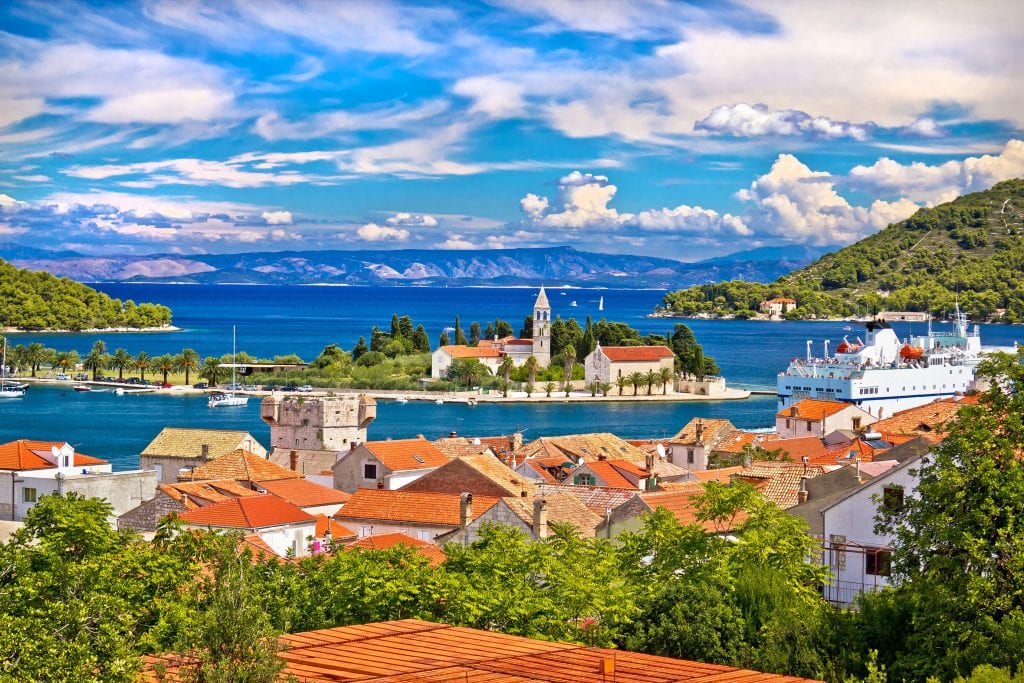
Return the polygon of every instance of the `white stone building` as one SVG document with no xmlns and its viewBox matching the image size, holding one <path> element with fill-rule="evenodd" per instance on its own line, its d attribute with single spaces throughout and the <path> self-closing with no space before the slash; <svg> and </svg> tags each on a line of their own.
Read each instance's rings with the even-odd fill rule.
<svg viewBox="0 0 1024 683">
<path fill-rule="evenodd" d="M 675 355 L 671 349 L 666 346 L 611 346 L 603 347 L 598 343 L 594 350 L 584 359 L 585 377 L 586 384 L 594 381 L 614 383 L 621 377 L 626 377 L 636 372 L 645 374 L 653 370 L 656 374 L 666 369 L 674 374 Z M 674 392 L 674 382 L 668 382 L 667 392 Z"/>
</svg>

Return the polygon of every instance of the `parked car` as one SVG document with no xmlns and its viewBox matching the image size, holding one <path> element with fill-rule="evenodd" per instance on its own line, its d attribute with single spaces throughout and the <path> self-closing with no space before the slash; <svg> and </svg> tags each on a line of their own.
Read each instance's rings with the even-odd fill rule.
<svg viewBox="0 0 1024 683">
<path fill-rule="evenodd" d="M 64 373 L 56 373 L 55 378 L 59 381 L 70 381 L 70 376 Z"/>
<path fill-rule="evenodd" d="M 313 391 L 313 387 L 308 384 L 298 386 L 297 391 L 302 392 L 311 392 Z"/>
<path fill-rule="evenodd" d="M 156 384 L 161 388 L 168 389 L 172 387 L 173 385 L 169 382 L 163 382 Z"/>
<path fill-rule="evenodd" d="M 208 389 L 209 387 L 209 383 L 207 382 L 198 382 L 194 384 L 193 383 L 193 388 L 198 389 Z"/>
<path fill-rule="evenodd" d="M 90 377 L 87 373 L 81 372 L 74 375 L 74 380 L 82 382 L 89 381 Z"/>
<path fill-rule="evenodd" d="M 238 383 L 233 383 L 226 386 L 227 390 L 232 391 L 238 391 L 243 389 L 242 385 Z"/>
</svg>

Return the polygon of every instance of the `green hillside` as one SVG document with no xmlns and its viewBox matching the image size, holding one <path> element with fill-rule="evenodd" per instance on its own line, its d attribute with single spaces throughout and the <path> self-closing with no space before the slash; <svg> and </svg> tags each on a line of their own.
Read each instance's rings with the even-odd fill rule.
<svg viewBox="0 0 1024 683">
<path fill-rule="evenodd" d="M 20 269 L 0 259 L 0 328 L 14 328 L 24 330 L 74 330 L 119 327 L 142 328 L 155 327 L 170 324 L 171 312 L 167 306 L 147 303 L 137 304 L 130 300 L 123 302 L 67 278 L 59 278 L 48 273 Z"/>
<path fill-rule="evenodd" d="M 988 190 L 966 195 L 951 202 L 919 211 L 910 217 L 856 243 L 826 256 L 769 284 L 733 281 L 692 287 L 667 294 L 659 311 L 677 315 L 752 315 L 762 300 L 778 296 L 795 298 L 799 307 L 789 315 L 795 318 L 849 316 L 884 310 L 928 311 L 939 317 L 952 310 L 958 295 L 961 308 L 974 320 L 999 320 L 1007 322 L 1024 322 L 1024 178 L 1001 182 Z"/>
</svg>

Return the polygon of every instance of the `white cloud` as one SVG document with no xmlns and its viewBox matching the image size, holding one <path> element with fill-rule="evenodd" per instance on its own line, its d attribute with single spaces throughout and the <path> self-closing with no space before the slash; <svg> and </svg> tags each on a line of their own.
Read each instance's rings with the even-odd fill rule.
<svg viewBox="0 0 1024 683">
<path fill-rule="evenodd" d="M 108 98 L 101 105 L 88 111 L 83 118 L 91 121 L 116 124 L 131 123 L 178 123 L 191 120 L 205 121 L 225 117 L 231 113 L 234 98 L 231 93 L 218 91 L 208 88 L 180 88 L 138 93 L 134 93 Z"/>
<path fill-rule="evenodd" d="M 356 232 L 359 237 L 365 241 L 371 242 L 390 241 L 404 241 L 408 239 L 411 233 L 408 230 L 379 225 L 374 223 L 367 223 L 359 228 Z"/>
<path fill-rule="evenodd" d="M 792 136 L 801 135 L 828 140 L 850 138 L 860 141 L 868 139 L 875 126 L 871 122 L 860 124 L 832 120 L 827 117 L 812 116 L 804 112 L 790 109 L 773 111 L 763 104 L 721 105 L 714 108 L 708 116 L 696 122 L 694 126 L 695 130 L 741 137 L 772 136 Z"/>
<path fill-rule="evenodd" d="M 946 136 L 947 132 L 934 118 L 928 117 L 922 117 L 915 120 L 910 124 L 902 128 L 901 131 L 906 134 L 929 138 L 938 138 Z"/>
<path fill-rule="evenodd" d="M 603 225 L 617 225 L 624 216 L 620 216 L 617 210 L 608 206 L 618 188 L 611 184 L 606 176 L 574 171 L 558 181 L 558 206 L 551 206 L 547 198 L 529 194 L 521 200 L 520 204 L 534 225 L 578 229 Z"/>
<path fill-rule="evenodd" d="M 814 172 L 792 155 L 781 154 L 769 171 L 755 180 L 748 189 L 739 191 L 736 196 L 740 199 L 754 204 L 745 217 L 747 226 L 756 234 L 774 236 L 790 242 L 820 245 L 846 244 L 861 238 L 894 220 L 908 217 L 919 207 L 905 198 L 893 203 L 877 200 L 868 208 L 853 206 L 836 192 L 835 183 L 829 173 Z"/>
<path fill-rule="evenodd" d="M 160 184 L 216 185 L 238 188 L 252 188 L 268 186 L 283 186 L 307 183 L 325 183 L 332 179 L 304 174 L 293 171 L 269 172 L 250 171 L 240 168 L 241 164 L 235 163 L 186 158 L 118 165 L 112 164 L 93 166 L 74 166 L 62 172 L 70 176 L 98 180 L 134 175 L 145 175 L 150 183 Z M 138 181 L 134 181 L 137 186 L 148 187 L 155 186 L 150 184 L 139 185 Z"/>
<path fill-rule="evenodd" d="M 5 100 L 2 108 L 0 108 L 0 129 L 12 124 L 16 123 L 41 113 L 44 111 L 44 101 L 40 98 L 30 98 L 29 97 Z"/>
<path fill-rule="evenodd" d="M 1024 176 L 1024 141 L 1015 139 L 1008 141 L 1000 154 L 968 157 L 962 161 L 953 160 L 937 165 L 931 165 L 918 162 L 902 164 L 888 158 L 883 157 L 870 166 L 859 165 L 853 168 L 846 178 L 852 186 L 875 194 L 907 196 L 918 201 L 937 203 L 950 200 L 961 194 L 985 189 L 1000 181 Z"/>
<path fill-rule="evenodd" d="M 399 212 L 386 219 L 386 223 L 391 226 L 414 227 L 436 227 L 439 223 L 433 216 L 426 214 L 414 214 L 403 212 Z"/>
<path fill-rule="evenodd" d="M 394 106 L 379 110 L 355 111 L 344 110 L 323 112 L 304 117 L 300 120 L 295 122 L 282 119 L 278 113 L 269 113 L 259 117 L 253 127 L 254 132 L 269 141 L 288 139 L 308 139 L 358 131 L 398 129 L 409 127 L 445 112 L 448 106 L 443 100 L 431 100 L 412 107 Z"/>
<path fill-rule="evenodd" d="M 12 176 L 16 179 L 26 182 L 48 182 L 52 179 L 48 176 L 40 174 L 33 174 L 31 175 L 20 175 Z"/>
<path fill-rule="evenodd" d="M 437 244 L 437 248 L 453 250 L 470 250 L 479 249 L 478 245 L 467 239 L 462 235 L 457 233 L 449 232 L 445 241 Z"/>
<path fill-rule="evenodd" d="M 743 236 L 751 235 L 751 231 L 741 218 L 727 213 L 723 215 L 714 210 L 684 205 L 672 209 L 648 210 L 640 212 L 627 223 L 647 231 L 657 231 L 698 234 L 702 235 L 725 233 Z"/>
<path fill-rule="evenodd" d="M 526 90 L 525 85 L 495 76 L 477 76 L 459 80 L 452 90 L 458 95 L 471 99 L 473 103 L 470 109 L 470 113 L 481 113 L 493 119 L 511 118 L 522 115 L 526 111 L 524 97 Z"/>
<path fill-rule="evenodd" d="M 293 223 L 293 217 L 291 212 L 287 211 L 265 211 L 261 214 L 261 218 L 269 225 L 287 225 Z"/>
</svg>

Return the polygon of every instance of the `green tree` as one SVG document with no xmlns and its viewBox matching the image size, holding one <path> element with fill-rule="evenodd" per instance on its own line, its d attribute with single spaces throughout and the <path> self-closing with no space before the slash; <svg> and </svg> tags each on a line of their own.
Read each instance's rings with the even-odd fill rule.
<svg viewBox="0 0 1024 683">
<path fill-rule="evenodd" d="M 144 351 L 140 351 L 135 357 L 133 364 L 133 367 L 139 371 L 141 379 L 145 380 L 145 375 L 148 370 L 153 367 L 151 355 Z"/>
<path fill-rule="evenodd" d="M 199 371 L 200 365 L 199 354 L 193 349 L 189 348 L 185 348 L 177 357 L 176 362 L 176 369 L 185 373 L 185 383 L 187 386 L 190 382 L 190 373 Z"/>
<path fill-rule="evenodd" d="M 92 380 L 96 381 L 100 372 L 106 368 L 108 364 L 108 358 L 105 352 L 105 346 L 102 341 L 96 341 L 93 345 L 88 355 L 83 359 L 82 364 L 84 369 L 92 372 Z"/>
<path fill-rule="evenodd" d="M 624 389 L 629 386 L 633 386 L 628 376 L 623 376 L 621 375 L 616 378 L 615 383 L 618 389 L 618 394 L 619 396 L 623 395 Z"/>
<path fill-rule="evenodd" d="M 220 383 L 221 379 L 227 375 L 226 370 L 221 367 L 221 359 L 213 357 L 206 357 L 203 364 L 199 369 L 198 376 L 208 382 L 211 386 L 215 386 Z"/>
<path fill-rule="evenodd" d="M 361 356 L 369 351 L 368 346 L 367 348 L 365 337 L 360 336 L 355 347 L 353 348 L 352 355 L 353 360 L 358 361 Z"/>
<path fill-rule="evenodd" d="M 31 368 L 31 377 L 36 377 L 38 370 L 47 357 L 47 349 L 41 343 L 33 342 L 27 345 L 22 361 Z"/>
<path fill-rule="evenodd" d="M 566 398 L 570 395 L 573 368 L 575 364 L 576 356 L 576 352 L 574 346 L 566 346 L 562 351 L 565 391 Z"/>
<path fill-rule="evenodd" d="M 72 350 L 70 351 L 61 351 L 56 353 L 54 357 L 54 366 L 66 373 L 76 368 L 79 361 L 79 356 L 77 351 Z"/>
<path fill-rule="evenodd" d="M 647 395 L 651 395 L 654 385 L 658 383 L 660 377 L 659 373 L 652 369 L 644 374 L 644 382 L 647 388 Z"/>
<path fill-rule="evenodd" d="M 531 354 L 526 360 L 523 367 L 526 369 L 528 376 L 528 384 L 534 384 L 536 379 L 537 370 L 539 366 L 539 362 L 535 356 Z"/>
<path fill-rule="evenodd" d="M 423 326 L 418 324 L 412 336 L 414 350 L 419 353 L 427 353 L 431 352 L 429 338 Z"/>
<path fill-rule="evenodd" d="M 639 389 L 645 384 L 645 374 L 641 372 L 637 371 L 636 372 L 630 373 L 628 377 L 630 385 L 634 388 L 633 395 L 637 397 Z"/>
<path fill-rule="evenodd" d="M 507 398 L 510 384 L 509 376 L 515 365 L 514 361 L 511 356 L 505 354 L 499 367 L 503 380 L 503 396 Z"/>
<path fill-rule="evenodd" d="M 123 380 L 124 370 L 131 368 L 134 360 L 132 356 L 123 348 L 117 348 L 110 358 L 110 367 L 118 370 L 118 382 Z"/>
<path fill-rule="evenodd" d="M 544 384 L 543 389 L 546 393 L 546 397 L 549 398 L 551 397 L 551 393 L 556 389 L 556 385 L 552 382 L 548 382 Z"/>
<path fill-rule="evenodd" d="M 176 362 L 175 357 L 169 354 L 163 354 L 152 359 L 152 366 L 155 371 L 162 373 L 163 381 L 164 384 L 168 383 L 168 375 L 176 369 Z"/>
<path fill-rule="evenodd" d="M 449 368 L 448 377 L 457 383 L 466 386 L 467 389 L 471 389 L 478 384 L 491 373 L 477 358 L 468 358 L 466 359 L 456 359 Z"/>
<path fill-rule="evenodd" d="M 462 329 L 460 324 L 460 320 L 457 314 L 455 318 L 454 331 L 454 345 L 467 345 L 467 340 L 465 335 Z"/>
<path fill-rule="evenodd" d="M 668 387 L 674 382 L 675 374 L 671 368 L 660 368 L 658 375 L 658 383 L 663 387 L 663 394 L 667 394 Z"/>
<path fill-rule="evenodd" d="M 450 338 L 447 331 L 442 331 L 442 332 L 439 338 L 439 346 L 446 346 L 450 345 Z"/>
<path fill-rule="evenodd" d="M 469 345 L 473 346 L 477 346 L 481 339 L 481 331 L 479 323 L 475 321 L 471 323 L 470 328 Z"/>
</svg>

